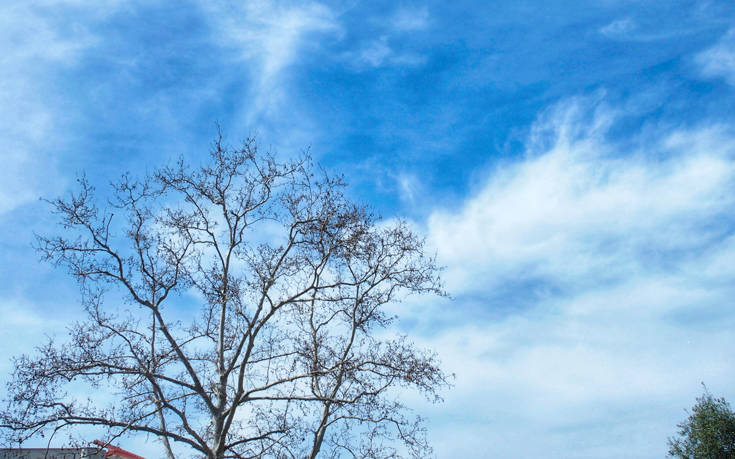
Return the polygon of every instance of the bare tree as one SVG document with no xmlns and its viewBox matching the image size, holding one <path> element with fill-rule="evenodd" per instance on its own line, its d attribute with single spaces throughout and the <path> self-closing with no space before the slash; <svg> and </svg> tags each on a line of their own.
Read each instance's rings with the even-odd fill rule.
<svg viewBox="0 0 735 459">
<path fill-rule="evenodd" d="M 102 427 L 108 440 L 131 432 L 158 436 L 167 457 L 174 458 L 174 443 L 189 446 L 192 455 L 209 458 L 242 457 L 424 457 L 431 452 L 422 425 L 399 400 L 402 389 L 417 389 L 433 400 L 448 381 L 432 353 L 415 349 L 407 339 L 391 335 L 385 328 L 392 321 L 384 306 L 412 293 L 443 294 L 434 260 L 424 254 L 424 244 L 403 221 L 384 223 L 345 197 L 342 180 L 315 169 L 307 156 L 285 164 L 258 150 L 252 138 L 235 150 L 223 145 L 221 137 L 215 142 L 208 165 L 195 169 L 181 162 L 160 169 L 139 182 L 125 176 L 113 186 L 112 198 L 99 208 L 91 185 L 82 177 L 77 193 L 51 202 L 63 226 L 60 237 L 37 237 L 42 257 L 68 269 L 79 282 L 88 318 L 71 326 L 68 342 L 49 342 L 38 349 L 38 355 L 17 357 L 0 423 L 5 442 L 21 442 L 35 435 L 54 434 L 83 424 Z M 112 404 L 79 395 L 80 382 L 109 394 Z"/>
</svg>

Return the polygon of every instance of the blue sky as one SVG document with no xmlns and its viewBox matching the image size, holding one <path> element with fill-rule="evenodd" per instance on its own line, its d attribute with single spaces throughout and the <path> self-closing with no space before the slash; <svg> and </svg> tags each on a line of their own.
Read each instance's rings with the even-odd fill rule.
<svg viewBox="0 0 735 459">
<path fill-rule="evenodd" d="M 29 351 L 46 334 L 60 333 L 80 313 L 74 281 L 39 260 L 31 245 L 33 232 L 46 233 L 53 223 L 41 198 L 67 193 L 81 170 L 101 185 L 125 171 L 141 173 L 181 155 L 194 160 L 206 154 L 219 122 L 231 142 L 256 133 L 261 144 L 286 158 L 307 148 L 324 167 L 345 174 L 354 198 L 370 204 L 385 217 L 407 216 L 438 254 L 453 301 L 421 298 L 398 305 L 399 327 L 421 345 L 435 348 L 457 383 L 442 405 L 414 404 L 428 420 L 437 457 L 662 457 L 666 442 L 705 382 L 713 393 L 735 402 L 733 350 L 735 313 L 735 4 L 728 1 L 626 1 L 366 2 L 234 1 L 10 0 L 0 12 L 0 288 L 0 380 L 6 380 L 10 356 Z M 152 447 L 137 439 L 129 449 L 143 453 Z"/>
</svg>

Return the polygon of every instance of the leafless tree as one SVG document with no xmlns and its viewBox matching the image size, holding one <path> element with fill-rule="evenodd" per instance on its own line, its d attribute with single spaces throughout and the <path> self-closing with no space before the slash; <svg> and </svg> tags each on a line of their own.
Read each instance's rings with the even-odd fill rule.
<svg viewBox="0 0 735 459">
<path fill-rule="evenodd" d="M 383 222 L 345 197 L 343 182 L 314 167 L 307 155 L 294 162 L 281 162 L 258 150 L 252 138 L 236 149 L 225 146 L 220 137 L 214 144 L 207 166 L 193 168 L 181 161 L 138 180 L 123 175 L 103 207 L 96 203 L 93 187 L 82 177 L 76 194 L 50 202 L 62 225 L 56 237 L 38 236 L 38 247 L 44 258 L 68 269 L 80 284 L 87 319 L 71 325 L 67 342 L 41 345 L 38 355 L 17 357 L 0 423 L 5 442 L 21 442 L 35 435 L 53 435 L 81 425 L 101 426 L 109 440 L 123 434 L 144 433 L 159 437 L 169 459 L 185 444 L 194 456 L 213 458 L 275 457 L 424 457 L 431 453 L 421 421 L 400 402 L 401 390 L 416 389 L 433 401 L 448 382 L 433 353 L 416 349 L 407 339 L 394 335 L 385 327 L 393 320 L 384 307 L 410 294 L 443 294 L 434 259 L 424 254 L 424 244 L 404 222 Z M 80 395 L 80 383 L 106 393 L 108 402 Z"/>
</svg>

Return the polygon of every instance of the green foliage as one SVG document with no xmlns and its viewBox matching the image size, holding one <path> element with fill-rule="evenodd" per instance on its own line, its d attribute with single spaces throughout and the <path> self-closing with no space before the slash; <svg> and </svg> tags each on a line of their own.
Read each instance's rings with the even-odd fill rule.
<svg viewBox="0 0 735 459">
<path fill-rule="evenodd" d="M 678 438 L 669 438 L 669 456 L 685 459 L 720 459 L 735 458 L 735 414 L 731 409 L 729 403 L 723 398 L 714 398 L 705 388 L 705 393 L 697 399 L 690 415 L 686 421 L 678 424 Z"/>
</svg>

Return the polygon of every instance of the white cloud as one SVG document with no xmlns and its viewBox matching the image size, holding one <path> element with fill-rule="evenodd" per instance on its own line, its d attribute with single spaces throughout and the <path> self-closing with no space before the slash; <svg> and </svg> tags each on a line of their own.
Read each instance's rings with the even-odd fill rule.
<svg viewBox="0 0 735 459">
<path fill-rule="evenodd" d="M 702 25 L 694 25 L 676 24 L 675 26 L 669 27 L 659 22 L 652 22 L 644 16 L 641 16 L 639 21 L 630 17 L 621 18 L 614 20 L 598 29 L 599 33 L 609 39 L 620 41 L 647 42 L 676 39 L 683 39 L 688 36 L 698 34 L 702 29 Z"/>
<path fill-rule="evenodd" d="M 60 147 L 62 135 L 58 126 L 65 116 L 54 104 L 55 92 L 48 89 L 48 84 L 54 80 L 56 72 L 73 65 L 86 50 L 95 43 L 95 37 L 84 25 L 84 21 L 67 22 L 59 12 L 70 13 L 66 8 L 81 8 L 80 2 L 70 1 L 42 2 L 14 2 L 6 6 L 0 16 L 0 47 L 3 51 L 0 58 L 0 148 L 3 152 L 3 162 L 0 171 L 0 214 L 8 212 L 29 201 L 36 199 L 61 181 L 56 177 L 55 168 L 54 149 Z M 106 2 L 102 5 L 95 4 L 93 17 L 113 12 L 115 2 Z"/>
<path fill-rule="evenodd" d="M 351 53 L 347 54 L 348 59 L 352 61 L 353 65 L 358 68 L 378 68 L 388 66 L 415 66 L 423 64 L 427 59 L 418 53 L 397 51 L 390 45 L 388 36 L 382 36 L 379 38 L 368 42 L 362 49 L 355 53 Z"/>
<path fill-rule="evenodd" d="M 43 173 L 38 173 L 44 163 L 33 151 L 50 132 L 52 125 L 52 116 L 37 88 L 33 77 L 38 65 L 50 61 L 62 61 L 71 57 L 77 46 L 72 42 L 63 40 L 46 20 L 32 13 L 32 9 L 25 5 L 12 5 L 0 18 L 0 47 L 4 50 L 0 60 L 0 78 L 4 82 L 0 86 L 0 147 L 3 151 L 3 166 L 0 170 L 0 214 L 7 212 L 36 197 Z M 37 33 L 27 33 L 30 28 Z"/>
<path fill-rule="evenodd" d="M 505 281 L 497 275 L 551 276 L 567 283 L 592 272 L 608 275 L 623 275 L 642 266 L 646 262 L 636 254 L 648 250 L 670 251 L 697 248 L 710 234 L 696 229 L 702 221 L 726 211 L 734 202 L 729 190 L 735 178 L 735 162 L 731 161 L 735 148 L 735 139 L 719 126 L 669 134 L 659 141 L 622 156 L 598 136 L 611 117 L 608 113 L 598 113 L 592 122 L 580 127 L 574 107 L 549 114 L 553 119 L 540 121 L 537 132 L 551 127 L 556 137 L 546 152 L 530 151 L 525 161 L 499 167 L 483 189 L 459 211 L 438 211 L 430 217 L 431 238 L 443 260 L 451 266 L 448 275 L 452 288 L 471 288 L 482 278 L 492 283 Z"/>
<path fill-rule="evenodd" d="M 705 381 L 715 393 L 735 398 L 729 383 L 735 375 L 735 365 L 728 353 L 733 343 L 735 283 L 735 223 L 731 214 L 735 200 L 735 134 L 723 125 L 642 133 L 624 148 L 607 138 L 608 128 L 616 122 L 618 111 L 589 100 L 577 99 L 549 110 L 534 124 L 525 157 L 489 170 L 487 181 L 459 209 L 435 211 L 428 221 L 428 237 L 445 269 L 449 292 L 458 297 L 454 303 L 410 304 L 407 317 L 436 332 L 422 344 L 437 349 L 448 370 L 457 373 L 457 387 L 448 393 L 446 404 L 427 409 L 433 421 L 432 436 L 440 457 L 487 454 L 483 457 L 648 457 L 665 455 L 666 441 Z"/>
<path fill-rule="evenodd" d="M 426 60 L 425 56 L 412 51 L 403 50 L 401 44 L 405 40 L 406 34 L 414 33 L 428 29 L 430 25 L 430 16 L 426 7 L 418 8 L 401 7 L 397 9 L 387 21 L 385 33 L 376 39 L 370 40 L 357 51 L 346 54 L 347 59 L 351 61 L 353 66 L 359 69 L 366 68 L 378 68 L 388 66 L 415 66 L 423 64 Z"/>
<path fill-rule="evenodd" d="M 384 36 L 379 39 L 372 42 L 359 53 L 359 60 L 373 67 L 380 67 L 393 53 L 387 42 L 387 37 Z"/>
<path fill-rule="evenodd" d="M 407 203 L 414 204 L 418 195 L 422 189 L 422 185 L 418 177 L 412 174 L 403 172 L 398 174 L 395 178 L 399 188 L 400 198 Z"/>
<path fill-rule="evenodd" d="M 623 39 L 629 37 L 629 35 L 637 29 L 637 25 L 630 17 L 613 21 L 600 29 L 600 33 L 605 36 L 612 39 Z"/>
<path fill-rule="evenodd" d="M 699 54 L 696 58 L 697 63 L 701 66 L 702 74 L 707 77 L 714 78 L 722 78 L 730 84 L 735 86 L 735 29 L 731 29 L 727 34 L 712 47 Z"/>
<path fill-rule="evenodd" d="M 212 30 L 223 43 L 236 49 L 241 58 L 251 63 L 252 93 L 253 100 L 248 102 L 249 109 L 248 124 L 260 116 L 270 116 L 284 109 L 287 98 L 287 83 L 285 74 L 288 67 L 297 62 L 305 53 L 318 47 L 318 35 L 339 33 L 340 29 L 335 16 L 329 8 L 323 4 L 312 2 L 297 3 L 266 0 L 243 2 L 203 2 L 202 5 L 213 25 Z"/>
</svg>

